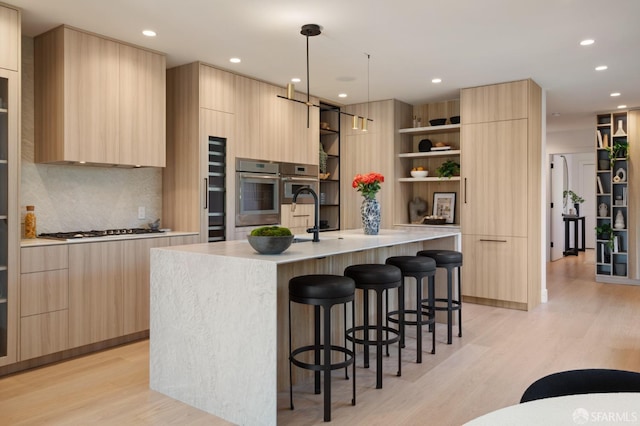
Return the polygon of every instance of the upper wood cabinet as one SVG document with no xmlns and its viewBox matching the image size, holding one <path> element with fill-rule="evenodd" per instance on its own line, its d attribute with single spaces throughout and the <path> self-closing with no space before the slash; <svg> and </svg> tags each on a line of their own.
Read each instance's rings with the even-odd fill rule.
<svg viewBox="0 0 640 426">
<path fill-rule="evenodd" d="M 21 38 L 20 14 L 18 10 L 0 5 L 0 38 L 1 42 L 0 55 L 0 68 L 2 68 L 14 71 L 18 71 L 18 67 L 20 60 L 20 36 Z"/>
<path fill-rule="evenodd" d="M 39 163 L 70 163 L 79 162 L 133 166 L 152 166 L 163 167 L 165 163 L 165 55 L 127 45 L 62 25 L 35 38 L 35 160 Z"/>
<path fill-rule="evenodd" d="M 529 80 L 522 80 L 520 81 L 463 89 L 461 92 L 461 123 L 466 124 L 519 119 L 528 117 L 529 109 Z"/>
</svg>

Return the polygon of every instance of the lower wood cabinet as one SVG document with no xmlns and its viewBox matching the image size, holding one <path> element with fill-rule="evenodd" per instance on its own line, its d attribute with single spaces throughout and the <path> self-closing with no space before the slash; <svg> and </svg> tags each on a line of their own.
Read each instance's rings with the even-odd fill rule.
<svg viewBox="0 0 640 426">
<path fill-rule="evenodd" d="M 300 235 L 298 234 L 306 235 L 306 230 L 314 227 L 314 210 L 315 206 L 312 204 L 297 204 L 294 212 L 291 211 L 291 205 L 281 205 L 281 226 L 289 228 L 293 234 Z"/>
<path fill-rule="evenodd" d="M 123 253 L 124 241 L 69 244 L 69 341 L 72 348 L 109 339 L 123 335 Z"/>
<path fill-rule="evenodd" d="M 20 329 L 20 360 L 25 360 L 65 350 L 69 348 L 68 339 L 68 310 L 64 310 L 35 315 L 21 318 Z"/>
<path fill-rule="evenodd" d="M 528 298 L 527 271 L 528 264 L 527 247 L 527 238 L 464 235 L 462 241 L 464 257 L 462 294 L 467 297 L 516 303 L 526 305 Z"/>
</svg>

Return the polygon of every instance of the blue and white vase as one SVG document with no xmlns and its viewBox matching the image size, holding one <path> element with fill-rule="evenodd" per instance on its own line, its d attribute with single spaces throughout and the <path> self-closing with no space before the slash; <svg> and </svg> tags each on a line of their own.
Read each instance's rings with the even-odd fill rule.
<svg viewBox="0 0 640 426">
<path fill-rule="evenodd" d="M 367 235 L 377 235 L 379 232 L 381 218 L 381 214 L 380 205 L 377 199 L 373 198 L 369 198 L 365 197 L 362 203 L 361 208 L 362 226 L 363 224 L 364 233 Z"/>
</svg>

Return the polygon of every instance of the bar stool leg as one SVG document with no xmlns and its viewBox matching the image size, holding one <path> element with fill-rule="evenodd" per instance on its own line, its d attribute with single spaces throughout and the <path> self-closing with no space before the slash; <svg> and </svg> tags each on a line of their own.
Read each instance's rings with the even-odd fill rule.
<svg viewBox="0 0 640 426">
<path fill-rule="evenodd" d="M 352 351 L 353 355 L 352 372 L 353 379 L 352 390 L 352 405 L 355 406 L 356 404 L 356 364 L 355 360 L 356 352 L 356 345 L 355 338 L 352 342 Z M 355 327 L 355 300 L 351 302 L 352 318 L 352 327 Z M 346 335 L 346 303 L 345 305 L 345 337 Z"/>
<path fill-rule="evenodd" d="M 323 365 L 324 373 L 324 421 L 329 422 L 331 419 L 331 316 L 326 307 L 325 307 L 323 312 L 324 320 L 324 337 L 323 341 L 324 351 L 324 361 Z"/>
<path fill-rule="evenodd" d="M 343 315 L 344 321 L 344 347 L 347 348 L 347 307 L 346 309 L 347 304 L 346 303 L 343 305 L 344 313 L 344 317 Z M 348 366 L 345 366 L 345 379 L 347 380 L 349 379 L 348 372 Z M 345 354 L 344 358 L 346 363 L 348 356 L 345 352 Z"/>
<path fill-rule="evenodd" d="M 416 362 L 421 364 L 422 360 L 422 309 L 421 305 L 422 297 L 422 279 L 416 278 L 416 318 L 417 348 L 417 358 Z"/>
<path fill-rule="evenodd" d="M 314 343 L 315 347 L 314 354 L 314 363 L 319 366 L 321 362 L 320 349 L 321 344 L 320 341 L 320 306 L 316 305 L 314 308 Z M 320 383 L 320 371 L 314 371 L 314 394 L 321 394 Z"/>
<path fill-rule="evenodd" d="M 435 326 L 435 309 L 431 309 L 435 306 L 434 298 L 435 300 L 435 274 L 428 277 L 428 303 L 430 308 L 429 311 L 429 319 L 434 321 L 428 326 L 432 334 L 432 349 L 431 353 L 435 354 L 436 329 Z"/>
<path fill-rule="evenodd" d="M 291 410 L 295 409 L 294 408 L 293 402 L 292 379 L 292 369 L 291 354 L 289 357 L 289 373 L 290 405 Z M 289 355 L 292 351 L 292 344 L 291 321 L 291 301 L 289 301 L 288 311 L 289 315 L 288 314 L 289 326 Z"/>
<path fill-rule="evenodd" d="M 452 293 L 453 289 L 452 278 L 452 268 L 447 268 L 447 325 L 448 329 L 447 334 L 448 344 L 452 344 Z"/>
<path fill-rule="evenodd" d="M 458 299 L 459 303 L 458 308 L 458 318 L 459 332 L 458 336 L 462 338 L 462 304 L 461 283 L 461 267 L 458 267 L 458 283 L 457 281 L 458 287 Z"/>
<path fill-rule="evenodd" d="M 382 356 L 383 328 L 383 313 L 381 307 L 383 306 L 382 301 L 382 291 L 376 291 L 377 306 L 376 319 L 376 337 L 377 341 L 376 346 L 376 388 L 378 389 L 382 388 Z"/>
<path fill-rule="evenodd" d="M 369 311 L 368 290 L 364 288 L 363 293 L 363 311 L 364 319 L 363 317 L 364 329 L 363 328 L 364 334 L 363 338 L 364 342 L 364 356 L 363 354 L 364 362 L 364 368 L 369 368 Z"/>
</svg>

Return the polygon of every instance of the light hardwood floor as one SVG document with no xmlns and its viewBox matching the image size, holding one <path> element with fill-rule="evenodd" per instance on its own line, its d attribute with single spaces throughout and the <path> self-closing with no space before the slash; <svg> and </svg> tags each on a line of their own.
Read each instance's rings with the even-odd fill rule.
<svg viewBox="0 0 640 426">
<path fill-rule="evenodd" d="M 395 425 L 458 425 L 475 417 L 505 406 L 516 404 L 528 384 L 548 373 L 567 369 L 597 367 L 640 370 L 640 287 L 594 283 L 592 265 L 582 252 L 579 257 L 569 257 L 548 265 L 549 302 L 527 312 L 465 304 L 463 309 L 463 338 L 454 337 L 453 345 L 446 345 L 446 331 L 443 325 L 438 326 L 436 355 L 429 354 L 430 344 L 426 345 L 422 364 L 415 364 L 415 340 L 409 336 L 403 355 L 403 376 L 395 377 L 397 359 L 394 350 L 385 362 L 383 389 L 375 389 L 375 369 L 365 370 L 358 358 L 357 381 L 357 406 L 350 406 L 351 382 L 342 379 L 339 372 L 334 375 L 332 425 Z M 78 425 L 82 424 L 157 425 L 222 425 L 228 423 L 148 389 L 148 341 L 143 341 L 0 379 L 0 425 Z M 314 395 L 310 384 L 294 388 L 295 411 L 288 410 L 288 392 L 281 393 L 278 403 L 278 424 L 309 425 L 322 424 L 322 395 Z"/>
</svg>

